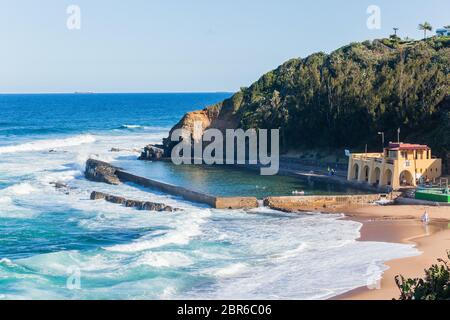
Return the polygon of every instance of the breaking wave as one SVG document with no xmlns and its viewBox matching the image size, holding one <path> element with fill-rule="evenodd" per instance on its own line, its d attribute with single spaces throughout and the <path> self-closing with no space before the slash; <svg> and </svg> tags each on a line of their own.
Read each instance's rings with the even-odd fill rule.
<svg viewBox="0 0 450 320">
<path fill-rule="evenodd" d="M 119 129 L 138 130 L 146 130 L 163 131 L 167 131 L 171 129 L 169 127 L 153 126 L 135 125 L 133 124 L 122 124 Z"/>
<path fill-rule="evenodd" d="M 91 135 L 80 135 L 72 137 L 62 139 L 58 139 L 38 140 L 17 145 L 7 146 L 0 147 L 0 154 L 11 153 L 23 152 L 38 151 L 50 150 L 54 149 L 81 145 L 95 142 L 97 140 Z"/>
<path fill-rule="evenodd" d="M 27 195 L 32 193 L 36 190 L 35 189 L 31 184 L 27 183 L 20 183 L 7 188 L 4 191 L 5 193 L 17 195 Z M 1 204 L 1 200 L 0 202 Z"/>
</svg>

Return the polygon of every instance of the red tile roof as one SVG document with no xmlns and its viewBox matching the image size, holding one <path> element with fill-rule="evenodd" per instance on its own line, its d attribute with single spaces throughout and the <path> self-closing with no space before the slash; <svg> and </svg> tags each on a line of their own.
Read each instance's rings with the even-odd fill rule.
<svg viewBox="0 0 450 320">
<path fill-rule="evenodd" d="M 393 143 L 391 142 L 388 149 L 393 151 L 412 150 L 430 150 L 430 148 L 426 145 L 415 144 L 403 143 Z"/>
</svg>

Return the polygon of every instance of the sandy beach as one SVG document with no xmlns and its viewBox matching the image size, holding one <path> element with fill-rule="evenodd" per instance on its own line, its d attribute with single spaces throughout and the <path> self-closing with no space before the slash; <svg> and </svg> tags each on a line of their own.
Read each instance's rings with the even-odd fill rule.
<svg viewBox="0 0 450 320">
<path fill-rule="evenodd" d="M 404 206 L 391 205 L 393 206 L 370 206 L 346 211 L 347 218 L 363 223 L 360 241 L 375 241 L 405 243 L 413 243 L 422 254 L 414 257 L 389 261 L 385 264 L 390 268 L 383 275 L 379 289 L 370 290 L 366 287 L 362 287 L 333 298 L 337 300 L 389 300 L 399 298 L 399 291 L 394 281 L 395 276 L 400 274 L 410 278 L 423 277 L 425 269 L 436 263 L 438 258 L 446 258 L 446 251 L 450 249 L 450 207 Z M 427 225 L 423 224 L 420 219 L 426 209 L 432 221 Z"/>
</svg>

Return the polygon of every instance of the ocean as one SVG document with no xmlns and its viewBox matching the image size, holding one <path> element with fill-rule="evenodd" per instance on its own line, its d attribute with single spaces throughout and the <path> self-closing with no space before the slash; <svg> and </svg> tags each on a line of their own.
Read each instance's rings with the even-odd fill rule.
<svg viewBox="0 0 450 320">
<path fill-rule="evenodd" d="M 251 210 L 218 210 L 132 185 L 111 186 L 87 181 L 83 175 L 85 161 L 91 156 L 171 183 L 188 184 L 195 188 L 220 194 L 285 193 L 296 188 L 313 193 L 347 192 L 324 185 L 310 185 L 288 178 L 257 178 L 253 175 L 216 168 L 209 173 L 199 168 L 183 168 L 136 161 L 139 149 L 148 144 L 160 142 L 185 112 L 199 109 L 229 97 L 229 93 L 193 93 L 189 94 L 88 94 L 0 95 L 0 299 L 321 299 L 326 299 L 354 288 L 377 282 L 385 268 L 384 261 L 418 254 L 412 245 L 356 241 L 360 234 L 361 223 L 341 219 L 342 215 L 305 214 L 291 215 L 263 208 Z M 174 213 L 156 213 L 140 211 L 100 201 L 88 200 L 93 190 L 164 203 L 184 209 Z M 55 189 L 54 182 L 67 184 L 71 189 Z M 111 152 L 111 148 L 119 148 L 120 152 Z"/>
</svg>

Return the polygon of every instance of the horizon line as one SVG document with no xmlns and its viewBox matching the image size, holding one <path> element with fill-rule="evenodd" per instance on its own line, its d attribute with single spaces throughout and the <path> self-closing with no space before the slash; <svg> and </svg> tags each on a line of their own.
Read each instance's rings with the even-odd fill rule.
<svg viewBox="0 0 450 320">
<path fill-rule="evenodd" d="M 0 92 L 0 95 L 59 95 L 74 95 L 107 94 L 207 94 L 212 93 L 210 94 L 219 93 L 235 93 L 238 91 L 232 91 L 221 90 L 217 91 L 159 91 L 137 92 L 103 91 L 98 92 L 94 91 L 83 91 L 61 92 Z"/>
</svg>

